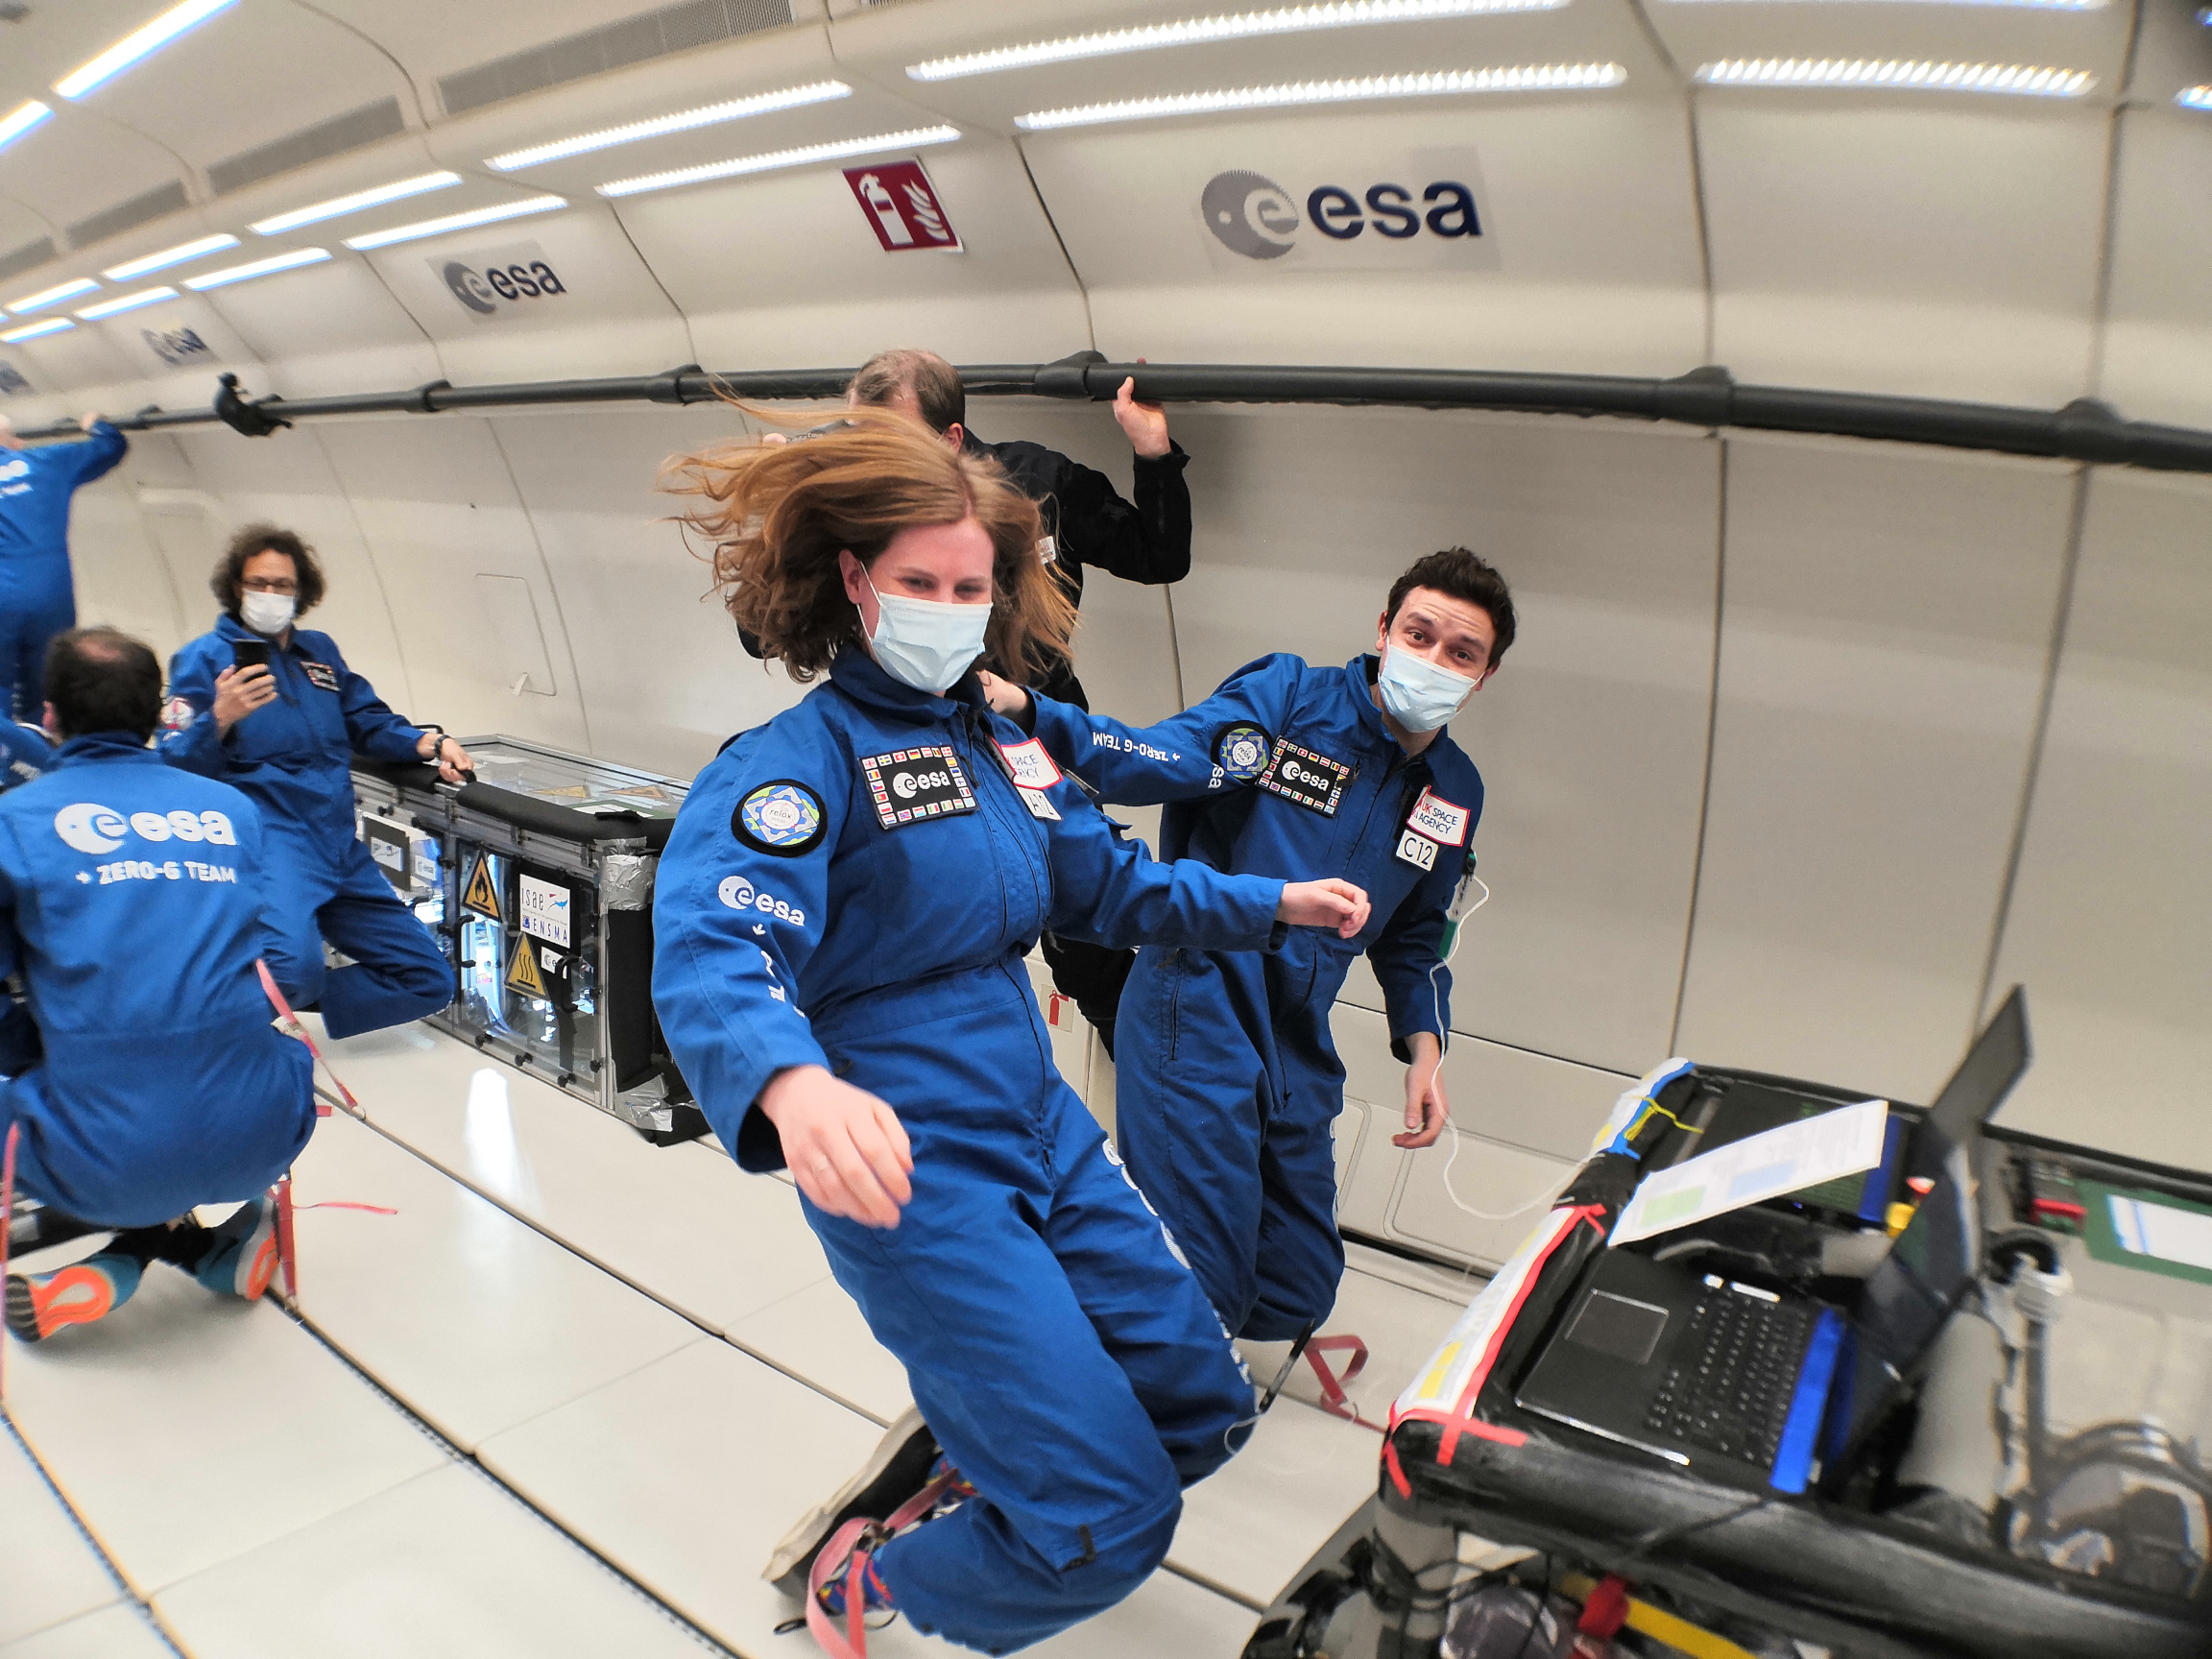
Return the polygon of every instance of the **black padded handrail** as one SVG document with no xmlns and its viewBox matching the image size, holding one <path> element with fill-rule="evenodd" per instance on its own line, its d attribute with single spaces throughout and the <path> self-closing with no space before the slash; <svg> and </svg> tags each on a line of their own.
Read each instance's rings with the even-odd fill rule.
<svg viewBox="0 0 2212 1659">
<path fill-rule="evenodd" d="M 971 397 L 1037 396 L 1074 400 L 1110 400 L 1124 378 L 1134 376 L 1140 398 L 1174 403 L 1262 403 L 1475 409 L 1646 420 L 1711 428 L 1727 427 L 1888 441 L 2167 470 L 2212 473 L 2212 431 L 2127 420 L 2105 402 L 2082 397 L 2056 410 L 1907 397 L 1741 384 L 1725 369 L 1710 365 L 1671 378 L 1423 369 L 1115 363 L 1087 350 L 1048 364 L 974 366 L 959 370 Z M 459 387 L 441 380 L 408 390 L 321 397 L 257 399 L 250 408 L 289 419 L 611 402 L 700 403 L 725 397 L 754 401 L 815 401 L 840 398 L 852 370 L 711 372 L 688 365 L 657 375 Z M 154 407 L 114 421 L 125 430 L 155 430 L 221 421 L 213 406 L 169 412 Z M 73 436 L 75 425 L 63 423 L 22 431 L 27 441 Z"/>
</svg>

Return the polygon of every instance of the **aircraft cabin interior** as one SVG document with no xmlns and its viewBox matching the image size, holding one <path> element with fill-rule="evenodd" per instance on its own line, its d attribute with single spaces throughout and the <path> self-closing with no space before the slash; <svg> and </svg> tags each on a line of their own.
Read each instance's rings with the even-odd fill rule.
<svg viewBox="0 0 2212 1659">
<path fill-rule="evenodd" d="M 26 641 L 13 720 L 58 749 L 0 788 L 0 972 L 45 1058 L 0 1060 L 11 1335 L 0 1336 L 0 1659 L 1047 1653 L 1063 1659 L 2179 1659 L 2212 1646 L 2212 7 L 2143 0 L 0 0 L 0 629 Z M 1079 595 L 1078 706 L 974 643 L 931 682 L 899 666 L 897 629 L 959 633 L 958 598 L 876 582 L 919 537 L 980 533 L 940 512 L 819 577 L 837 668 L 802 676 L 784 649 L 810 621 L 733 584 L 800 579 L 764 495 L 705 531 L 686 476 L 806 492 L 870 443 L 944 472 L 924 365 L 871 417 L 863 365 L 902 350 L 953 366 L 968 450 L 1037 534 L 991 543 L 993 630 L 1022 593 Z M 131 1063 L 148 1112 L 212 1146 L 250 1085 L 144 1035 L 224 1003 L 296 1073 L 301 1144 L 244 1186 L 143 1215 L 62 1201 L 63 1070 Z M 1052 1284 L 933 1208 L 996 1089 L 1075 1139 L 1123 1240 L 1078 1262 L 1047 1206 L 1009 1198 Z M 800 1145 L 791 1080 L 906 1122 L 916 1146 L 905 1231 L 846 1218 Z M 305 979 L 174 971 L 173 926 L 59 921 L 189 900 L 307 929 Z M 259 875 L 285 846 L 354 871 L 434 990 L 380 1022 L 346 1001 L 384 948 Z M 160 667 L 158 757 L 70 721 L 60 637 L 88 676 L 134 639 Z M 168 1255 L 95 1317 L 61 1295 L 153 1223 L 260 1262 L 251 1294 Z M 1325 1315 L 1237 1326 L 1208 1258 L 1238 1226 L 1261 1291 L 1319 1249 Z M 1079 1532 L 1081 1452 L 1102 1482 L 1160 1464 L 1149 1555 Z M 1168 860 L 1201 917 L 1156 909 L 1102 1004 L 1066 976 Z M 904 1037 L 975 926 L 1011 976 L 949 1037 Z M 898 1516 L 839 1505 L 918 1423 L 941 1453 Z M 1053 851 L 1030 923 L 982 861 L 928 839 Z M 1169 539 L 1188 487 L 1188 563 L 1117 570 L 1091 524 Z M 1235 1425 L 1193 1452 L 1160 1424 L 1228 1367 Z M 1142 1458 L 1109 1452 L 1094 1375 L 1138 1417 Z M 295 716 L 336 747 L 296 762 L 251 733 Z M 927 714 L 948 734 L 915 762 L 881 722 Z M 1402 631 L 1425 596 L 1478 656 Z M 275 714 L 223 701 L 274 661 Z M 314 767 L 319 830 L 275 822 Z M 1392 583 L 1450 548 L 1448 586 Z M 763 1567 L 820 1508 L 796 1569 Z"/>
</svg>

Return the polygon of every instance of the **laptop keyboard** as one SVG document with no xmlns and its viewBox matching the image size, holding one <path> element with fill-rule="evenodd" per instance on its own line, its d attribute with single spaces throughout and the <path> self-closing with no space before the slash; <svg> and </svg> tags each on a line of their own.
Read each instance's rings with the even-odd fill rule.
<svg viewBox="0 0 2212 1659">
<path fill-rule="evenodd" d="M 1738 1291 L 1710 1277 L 1691 1311 L 1690 1325 L 1644 1421 L 1647 1429 L 1766 1470 L 1772 1466 L 1792 1400 L 1797 1373 L 1814 1317 L 1809 1309 Z"/>
</svg>

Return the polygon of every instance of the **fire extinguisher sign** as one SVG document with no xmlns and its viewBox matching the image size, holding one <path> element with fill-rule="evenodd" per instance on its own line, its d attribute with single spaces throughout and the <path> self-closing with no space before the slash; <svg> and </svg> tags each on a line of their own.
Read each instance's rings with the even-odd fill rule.
<svg viewBox="0 0 2212 1659">
<path fill-rule="evenodd" d="M 929 251 L 963 251 L 961 243 L 920 160 L 903 159 L 844 169 L 844 177 L 884 252 Z"/>
</svg>

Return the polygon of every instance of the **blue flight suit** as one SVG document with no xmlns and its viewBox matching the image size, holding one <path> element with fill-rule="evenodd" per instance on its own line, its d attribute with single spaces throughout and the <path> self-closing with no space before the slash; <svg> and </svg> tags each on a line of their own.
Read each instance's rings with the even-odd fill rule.
<svg viewBox="0 0 2212 1659">
<path fill-rule="evenodd" d="M 389 761 L 415 760 L 421 732 L 393 712 L 323 633 L 294 628 L 279 646 L 225 614 L 212 631 L 186 644 L 174 658 L 158 749 L 169 763 L 233 784 L 260 805 L 269 845 L 269 885 L 280 933 L 268 955 L 272 971 L 295 1006 L 317 1003 L 331 1036 L 345 1037 L 435 1014 L 453 999 L 454 973 L 436 936 L 401 902 L 357 835 L 349 755 Z M 241 640 L 268 643 L 279 696 L 220 734 L 212 712 L 215 676 L 233 663 L 233 645 Z M 325 940 L 353 960 L 348 967 L 325 970 Z"/>
<path fill-rule="evenodd" d="M 1447 910 L 1464 872 L 1484 795 L 1477 768 L 1444 732 L 1419 757 L 1408 757 L 1390 733 L 1369 693 L 1379 663 L 1371 655 L 1334 669 L 1278 654 L 1240 667 L 1208 700 L 1142 731 L 1040 697 L 1033 704 L 1035 732 L 1054 759 L 1116 804 L 1164 804 L 1161 854 L 1239 873 L 1343 878 L 1369 893 L 1372 917 L 1357 939 L 1301 929 L 1278 955 L 1152 946 L 1142 950 L 1122 996 L 1117 1055 L 1117 1141 L 1142 1190 L 1172 1227 L 1229 1329 L 1252 1340 L 1289 1340 L 1329 1315 L 1345 1262 L 1334 1221 L 1334 1121 L 1341 1111 L 1344 1070 L 1333 1044 L 1329 1016 L 1353 956 L 1364 950 L 1383 991 L 1394 1055 L 1407 1062 L 1412 1034 L 1449 1032 L 1450 972 L 1438 959 Z"/>
<path fill-rule="evenodd" d="M 315 1124 L 309 1051 L 277 1031 L 253 965 L 270 938 L 260 815 L 235 789 L 174 770 L 126 733 L 97 733 L 64 742 L 53 771 L 0 797 L 0 975 L 21 974 L 27 1001 L 0 1018 L 0 1135 L 20 1124 L 18 1181 L 28 1195 L 84 1220 L 118 1227 L 155 1226 L 199 1205 L 253 1198 L 288 1168 Z"/>
<path fill-rule="evenodd" d="M 76 618 L 68 541 L 69 512 L 74 490 L 108 472 L 126 453 L 129 443 L 115 426 L 104 421 L 95 423 L 87 440 L 0 453 L 0 716 L 35 717 L 42 702 L 41 680 L 45 648 L 52 637 L 74 626 Z"/>
<path fill-rule="evenodd" d="M 1017 746 L 1017 762 L 1044 767 L 1043 753 L 985 709 L 973 674 L 939 697 L 896 683 L 861 649 L 848 649 L 802 704 L 733 741 L 691 785 L 656 877 L 654 1001 L 671 1050 L 712 1127 L 749 1171 L 783 1166 L 777 1129 L 754 1102 L 779 1069 L 814 1064 L 888 1102 L 912 1139 L 913 1196 L 895 1230 L 879 1231 L 806 1207 L 807 1218 L 876 1336 L 905 1364 L 914 1397 L 943 1449 L 981 1496 L 885 1546 L 874 1558 L 899 1607 L 922 1628 L 995 1654 L 1022 1647 L 1118 1602 L 1165 1558 L 1187 1485 L 1212 1472 L 1240 1444 L 1254 1415 L 1255 1392 L 1196 1281 L 1080 1099 L 1058 1074 L 1022 957 L 1046 926 L 1120 945 L 1166 937 L 1260 952 L 1291 931 L 1273 923 L 1283 881 L 1152 862 L 1140 845 L 1121 840 L 1071 780 L 1020 792 L 998 745 Z"/>
<path fill-rule="evenodd" d="M 39 728 L 22 724 L 0 715 L 0 793 L 41 776 L 53 766 L 56 747 Z"/>
</svg>

